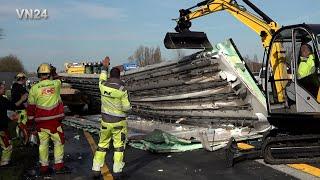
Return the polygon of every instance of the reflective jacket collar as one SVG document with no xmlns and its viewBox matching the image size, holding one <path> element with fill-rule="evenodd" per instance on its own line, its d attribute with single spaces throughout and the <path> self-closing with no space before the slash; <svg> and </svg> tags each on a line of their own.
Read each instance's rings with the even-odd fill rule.
<svg viewBox="0 0 320 180">
<path fill-rule="evenodd" d="M 305 62 L 310 59 L 315 59 L 313 54 L 311 54 L 307 57 L 303 57 L 301 56 L 300 58 L 301 62 Z"/>
<path fill-rule="evenodd" d="M 125 85 L 123 81 L 121 79 L 115 78 L 109 78 L 107 81 L 107 82 L 112 83 L 116 83 L 123 86 Z"/>
<path fill-rule="evenodd" d="M 124 82 L 119 79 L 115 78 L 110 78 L 104 82 L 103 81 L 103 85 L 111 88 L 122 90 L 124 89 L 124 84 L 125 86 Z"/>
</svg>

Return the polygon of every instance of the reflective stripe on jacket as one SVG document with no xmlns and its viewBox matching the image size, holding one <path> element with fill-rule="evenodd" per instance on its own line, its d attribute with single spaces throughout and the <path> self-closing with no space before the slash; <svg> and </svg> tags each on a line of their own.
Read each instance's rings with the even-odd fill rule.
<svg viewBox="0 0 320 180">
<path fill-rule="evenodd" d="M 59 80 L 52 80 L 46 79 L 48 80 L 43 80 L 36 84 L 32 86 L 32 87 L 29 93 L 28 102 L 27 114 L 29 119 L 33 119 L 36 121 L 44 121 L 57 119 L 58 120 L 62 119 L 64 116 L 64 107 L 60 97 L 61 81 Z"/>
<path fill-rule="evenodd" d="M 125 117 L 127 116 L 126 112 L 130 110 L 131 106 L 128 98 L 128 94 L 123 82 L 119 79 L 114 78 L 110 78 L 108 79 L 107 71 L 103 70 L 101 74 L 99 80 L 99 85 L 101 96 L 101 112 L 115 117 Z"/>
</svg>

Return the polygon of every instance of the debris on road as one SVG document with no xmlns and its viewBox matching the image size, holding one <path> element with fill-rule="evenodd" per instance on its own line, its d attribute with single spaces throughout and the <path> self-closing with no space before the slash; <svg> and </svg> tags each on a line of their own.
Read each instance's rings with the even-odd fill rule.
<svg viewBox="0 0 320 180">
<path fill-rule="evenodd" d="M 73 137 L 75 138 L 73 139 L 80 140 L 80 135 L 77 135 Z"/>
<path fill-rule="evenodd" d="M 248 127 L 236 127 L 231 124 L 223 124 L 218 127 L 200 127 L 188 125 L 145 120 L 135 116 L 129 116 L 127 121 L 129 130 L 129 139 L 132 140 L 129 144 L 133 147 L 144 150 L 148 150 L 154 152 L 183 152 L 203 148 L 209 151 L 215 151 L 225 147 L 231 137 L 235 138 L 237 140 L 257 139 L 262 137 L 261 133 L 254 130 Z M 63 122 L 67 125 L 90 132 L 98 135 L 100 127 L 100 115 L 90 115 L 81 117 L 67 116 Z M 73 137 L 77 139 L 78 135 Z"/>
</svg>

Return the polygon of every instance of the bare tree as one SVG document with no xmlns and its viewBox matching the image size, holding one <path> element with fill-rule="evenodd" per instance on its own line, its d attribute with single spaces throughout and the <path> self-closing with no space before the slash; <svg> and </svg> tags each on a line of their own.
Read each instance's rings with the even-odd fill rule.
<svg viewBox="0 0 320 180">
<path fill-rule="evenodd" d="M 127 58 L 129 62 L 134 62 L 135 60 L 134 56 L 132 55 Z"/>
<path fill-rule="evenodd" d="M 259 72 L 260 69 L 262 65 L 262 61 L 259 61 L 258 57 L 255 53 L 252 60 L 249 56 L 250 55 L 245 55 L 243 58 L 245 62 L 249 68 L 251 72 Z"/>
<path fill-rule="evenodd" d="M 253 62 L 259 63 L 258 57 L 256 53 L 255 55 L 254 53 Z"/>
<path fill-rule="evenodd" d="M 243 58 L 246 63 L 249 63 L 251 61 L 249 55 L 245 55 Z"/>
<path fill-rule="evenodd" d="M 144 52 L 144 48 L 143 46 L 139 46 L 137 50 L 135 51 L 134 55 L 133 55 L 136 60 L 136 62 L 137 62 L 139 66 L 145 66 Z"/>
<path fill-rule="evenodd" d="M 159 46 L 157 46 L 157 48 L 155 50 L 154 55 L 153 53 L 154 57 L 152 58 L 156 61 L 153 63 L 159 63 L 163 61 L 163 59 L 161 55 L 161 51 Z"/>
<path fill-rule="evenodd" d="M 178 60 L 182 59 L 185 55 L 184 51 L 180 50 L 182 49 L 177 49 L 176 52 L 176 59 Z"/>
<path fill-rule="evenodd" d="M 0 39 L 3 39 L 4 33 L 3 35 L 3 30 L 4 29 L 0 28 Z"/>
<path fill-rule="evenodd" d="M 1 57 L 0 60 L 0 72 L 22 72 L 24 71 L 24 67 L 20 60 L 15 56 L 13 55 L 7 55 L 9 56 Z"/>
<path fill-rule="evenodd" d="M 135 62 L 141 67 L 152 64 L 154 64 L 162 62 L 161 51 L 159 46 L 156 48 L 144 46 L 139 46 L 136 50 L 133 55 L 129 56 L 128 59 L 131 62 Z"/>
</svg>

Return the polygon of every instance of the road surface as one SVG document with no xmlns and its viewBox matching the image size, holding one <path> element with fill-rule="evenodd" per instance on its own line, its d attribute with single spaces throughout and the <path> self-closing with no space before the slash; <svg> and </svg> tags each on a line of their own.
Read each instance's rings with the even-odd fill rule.
<svg viewBox="0 0 320 180">
<path fill-rule="evenodd" d="M 151 179 L 155 180 L 174 179 L 182 179 L 186 180 L 197 179 L 201 180 L 218 179 L 277 179 L 281 180 L 290 179 L 316 179 L 320 177 L 320 169 L 317 168 L 318 165 L 291 165 L 292 167 L 285 165 L 279 165 L 277 166 L 264 164 L 262 160 L 240 162 L 232 168 L 226 168 L 224 158 L 223 151 L 209 152 L 202 149 L 189 152 L 179 153 L 156 154 L 149 152 L 135 149 L 127 146 L 125 159 L 126 165 L 124 169 L 124 179 L 136 180 Z M 71 127 L 65 126 L 64 128 L 66 137 L 65 152 L 65 164 L 73 169 L 72 174 L 54 175 L 49 178 L 38 177 L 34 179 L 71 179 L 84 180 L 92 178 L 91 170 L 93 151 L 95 148 L 98 140 L 98 136 Z M 23 171 L 35 165 L 36 158 L 31 158 L 36 156 L 36 148 L 28 148 L 28 151 L 16 148 L 12 157 L 16 161 L 15 166 L 8 168 L 0 168 L 0 179 L 21 179 L 25 173 Z M 106 166 L 103 167 L 103 173 L 100 179 L 113 179 L 112 174 L 112 150 L 107 154 L 106 162 Z"/>
</svg>

